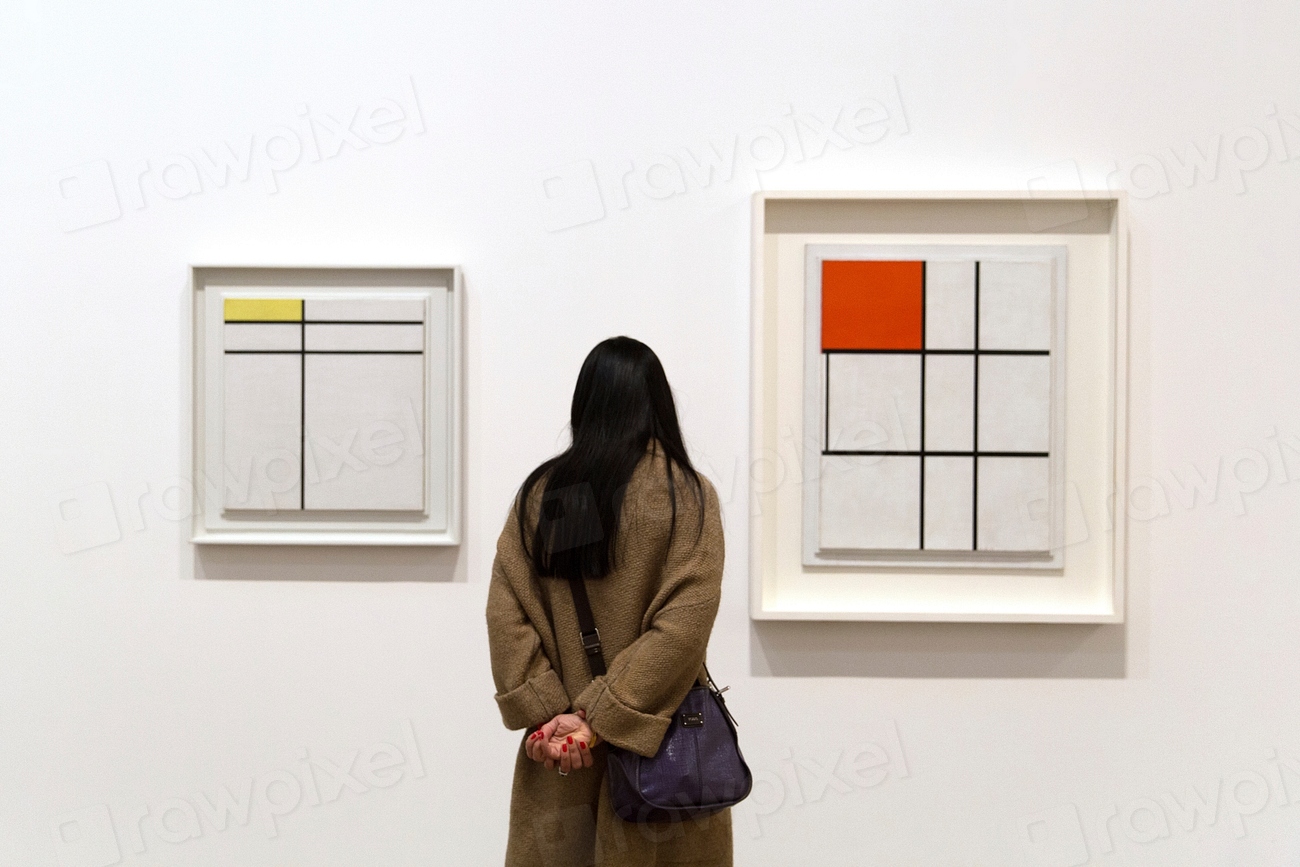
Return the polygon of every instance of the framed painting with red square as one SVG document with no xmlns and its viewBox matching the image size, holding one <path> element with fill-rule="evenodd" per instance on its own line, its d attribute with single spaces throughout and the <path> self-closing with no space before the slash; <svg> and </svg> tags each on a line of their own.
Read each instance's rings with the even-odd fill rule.
<svg viewBox="0 0 1300 867">
<path fill-rule="evenodd" d="M 1058 245 L 908 245 L 807 245 L 805 319 L 805 458 L 814 469 L 805 472 L 803 549 L 804 565 L 871 565 L 1054 568 L 1060 566 L 1064 499 L 1062 495 L 1066 249 Z"/>
</svg>

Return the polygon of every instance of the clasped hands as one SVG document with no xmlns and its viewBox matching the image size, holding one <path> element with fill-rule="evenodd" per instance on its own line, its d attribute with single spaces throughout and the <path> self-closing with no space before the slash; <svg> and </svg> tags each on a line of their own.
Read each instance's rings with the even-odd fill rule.
<svg viewBox="0 0 1300 867">
<path fill-rule="evenodd" d="M 585 721 L 585 712 L 580 710 L 576 713 L 561 713 L 540 727 L 525 739 L 525 752 L 530 759 L 544 764 L 548 770 L 557 767 L 563 776 L 573 769 L 593 766 L 591 751 L 598 738 Z"/>
</svg>

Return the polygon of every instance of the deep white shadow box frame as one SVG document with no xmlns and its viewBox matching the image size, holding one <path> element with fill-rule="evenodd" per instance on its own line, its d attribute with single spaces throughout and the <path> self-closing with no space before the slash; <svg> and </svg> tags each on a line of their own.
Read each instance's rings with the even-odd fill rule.
<svg viewBox="0 0 1300 867">
<path fill-rule="evenodd" d="M 753 199 L 751 418 L 750 608 L 753 619 L 1082 623 L 1116 623 L 1124 621 L 1127 528 L 1120 493 L 1127 490 L 1128 296 L 1126 204 L 1122 192 L 759 192 Z M 974 261 L 1050 257 L 1054 269 L 1051 353 L 1052 385 L 1049 482 L 1040 498 L 1046 551 L 1026 552 L 971 551 L 925 551 L 926 514 L 922 487 L 921 540 L 916 550 L 826 551 L 816 540 L 819 476 L 830 447 L 819 435 L 828 421 L 812 388 L 827 388 L 828 367 L 818 374 L 817 322 L 822 259 L 931 260 L 948 257 Z M 977 432 L 970 460 L 981 462 Z M 924 468 L 927 453 L 922 433 L 919 461 Z M 974 309 L 979 310 L 978 265 Z"/>
<path fill-rule="evenodd" d="M 448 546 L 460 543 L 462 484 L 462 275 L 455 266 L 327 267 L 192 265 L 192 476 L 197 501 L 191 541 L 200 544 Z"/>
</svg>

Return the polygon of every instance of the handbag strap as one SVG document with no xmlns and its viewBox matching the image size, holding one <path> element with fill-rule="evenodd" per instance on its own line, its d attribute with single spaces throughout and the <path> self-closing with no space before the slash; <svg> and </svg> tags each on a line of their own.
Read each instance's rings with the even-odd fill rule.
<svg viewBox="0 0 1300 867">
<path fill-rule="evenodd" d="M 603 676 L 607 671 L 599 631 L 595 623 L 584 579 L 580 577 L 568 580 L 580 631 L 580 637 L 592 677 Z M 726 707 L 722 694 L 727 688 L 719 689 L 704 664 L 706 685 L 717 699 L 724 712 L 732 721 L 733 725 L 738 725 Z"/>
<path fill-rule="evenodd" d="M 592 677 L 598 677 L 606 674 L 607 670 L 603 654 L 599 631 L 595 623 L 584 579 L 580 577 L 568 580 L 579 625 L 581 642 L 587 658 Z"/>
</svg>

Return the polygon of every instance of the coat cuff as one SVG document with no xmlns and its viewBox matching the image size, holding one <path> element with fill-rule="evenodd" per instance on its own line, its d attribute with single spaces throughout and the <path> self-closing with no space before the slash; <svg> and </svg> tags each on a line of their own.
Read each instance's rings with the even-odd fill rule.
<svg viewBox="0 0 1300 867">
<path fill-rule="evenodd" d="M 639 711 L 619 701 L 609 688 L 603 676 L 593 680 L 574 702 L 574 707 L 585 711 L 588 724 L 599 737 L 613 745 L 646 757 L 654 757 L 670 724 L 670 720 Z"/>
<path fill-rule="evenodd" d="M 495 695 L 505 726 L 509 729 L 522 729 L 544 724 L 557 715 L 565 712 L 570 706 L 569 698 L 558 676 L 553 669 L 549 669 L 531 678 L 518 687 L 506 693 Z"/>
</svg>

